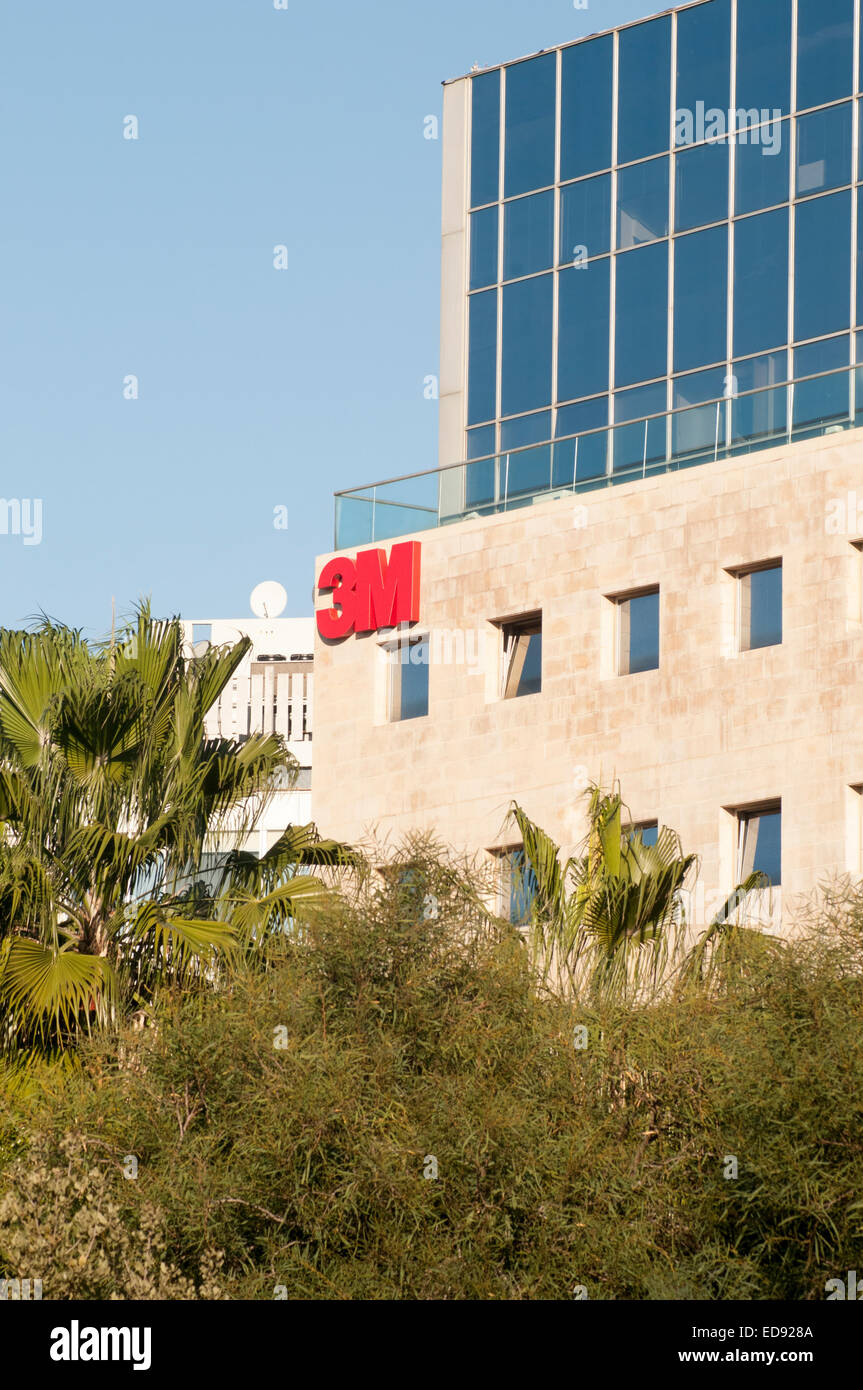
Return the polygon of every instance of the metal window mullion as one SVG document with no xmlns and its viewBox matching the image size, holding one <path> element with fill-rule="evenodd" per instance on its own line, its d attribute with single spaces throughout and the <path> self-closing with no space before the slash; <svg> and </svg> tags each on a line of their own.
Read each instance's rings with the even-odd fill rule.
<svg viewBox="0 0 863 1390">
<path fill-rule="evenodd" d="M 553 209 L 552 304 L 552 352 L 551 375 L 550 428 L 551 442 L 555 437 L 558 389 L 559 304 L 560 250 L 560 217 L 561 193 L 560 188 L 562 129 L 562 49 L 558 47 L 556 63 L 555 126 L 555 158 L 553 202 Z M 553 469 L 554 447 L 552 442 L 549 449 L 549 487 L 553 481 Z"/>
<path fill-rule="evenodd" d="M 500 427 L 502 400 L 503 322 L 503 269 L 505 214 L 503 199 L 504 191 L 506 144 L 506 86 L 507 68 L 502 66 L 500 85 L 500 116 L 498 207 L 499 212 L 497 314 L 495 405 L 495 455 L 500 453 Z"/>
<path fill-rule="evenodd" d="M 613 33 L 612 64 L 612 138 L 610 183 L 611 215 L 609 269 L 610 294 L 609 301 L 609 338 L 608 403 L 607 422 L 609 427 L 606 442 L 606 476 L 613 474 L 614 434 L 614 405 L 616 358 L 616 296 L 618 200 L 619 81 L 619 30 Z"/>
</svg>

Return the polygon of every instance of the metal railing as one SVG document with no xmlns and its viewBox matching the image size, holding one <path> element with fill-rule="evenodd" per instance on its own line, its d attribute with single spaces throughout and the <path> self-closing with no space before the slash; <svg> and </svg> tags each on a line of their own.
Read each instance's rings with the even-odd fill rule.
<svg viewBox="0 0 863 1390">
<path fill-rule="evenodd" d="M 863 425 L 863 365 L 769 384 L 668 411 L 583 431 L 548 442 L 523 446 L 500 454 L 402 476 L 335 494 L 335 549 L 343 549 L 435 528 L 469 518 L 500 513 L 562 496 L 594 490 Z"/>
</svg>

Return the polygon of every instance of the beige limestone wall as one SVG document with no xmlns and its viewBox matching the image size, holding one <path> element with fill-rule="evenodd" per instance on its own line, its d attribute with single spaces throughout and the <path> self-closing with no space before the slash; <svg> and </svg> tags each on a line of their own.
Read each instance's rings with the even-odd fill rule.
<svg viewBox="0 0 863 1390">
<path fill-rule="evenodd" d="M 863 536 L 863 431 L 852 431 L 422 533 L 421 630 L 463 634 L 464 651 L 444 652 L 431 664 L 429 717 L 400 724 L 386 723 L 386 660 L 379 633 L 316 646 L 315 815 L 322 832 L 357 841 L 374 830 L 395 837 L 411 829 L 433 830 L 454 847 L 475 851 L 514 842 L 502 825 L 513 798 L 569 850 L 584 831 L 580 780 L 618 777 L 635 820 L 657 820 L 680 831 L 685 850 L 699 853 L 707 903 L 734 886 L 734 835 L 728 808 L 781 797 L 783 810 L 783 905 L 811 890 L 826 871 L 860 871 L 859 797 L 849 789 L 863 782 L 863 706 L 860 553 L 852 544 Z M 735 583 L 728 570 L 780 557 L 784 568 L 784 642 L 778 647 L 739 653 L 735 637 Z M 613 674 L 613 608 L 606 596 L 657 583 L 661 590 L 661 663 L 658 671 L 620 677 Z M 541 694 L 508 701 L 498 699 L 499 619 L 536 609 L 543 614 L 543 686 Z M 842 511 L 860 488 L 859 515 L 842 528 Z M 485 634 L 485 644 L 474 651 L 472 633 Z"/>
</svg>

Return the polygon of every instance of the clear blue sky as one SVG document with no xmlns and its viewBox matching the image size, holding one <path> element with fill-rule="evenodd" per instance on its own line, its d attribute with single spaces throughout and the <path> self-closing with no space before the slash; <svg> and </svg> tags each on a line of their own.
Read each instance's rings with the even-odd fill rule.
<svg viewBox="0 0 863 1390">
<path fill-rule="evenodd" d="M 158 613 L 235 617 L 248 613 L 248 594 L 260 579 L 279 578 L 289 592 L 289 613 L 311 612 L 314 556 L 332 545 L 332 491 L 436 465 L 437 405 L 423 397 L 423 378 L 438 371 L 440 144 L 423 139 L 424 116 L 441 113 L 441 81 L 657 11 L 652 0 L 592 0 L 586 11 L 565 0 L 291 0 L 286 13 L 260 0 L 0 0 L 0 497 L 43 500 L 43 542 L 26 547 L 21 536 L 0 535 L 0 624 L 18 626 L 40 611 L 96 632 L 108 628 L 112 594 L 121 610 L 148 593 Z M 290 248 L 287 272 L 272 268 L 276 244 Z M 289 507 L 289 529 L 273 529 L 273 508 Z M 139 377 L 139 399 L 122 396 L 128 373 Z M 139 120 L 139 140 L 122 138 L 127 115 Z"/>
</svg>

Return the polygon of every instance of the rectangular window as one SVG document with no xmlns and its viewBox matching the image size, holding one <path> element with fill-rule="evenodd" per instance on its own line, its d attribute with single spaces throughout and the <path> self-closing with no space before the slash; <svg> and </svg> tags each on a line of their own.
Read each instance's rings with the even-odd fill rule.
<svg viewBox="0 0 863 1390">
<path fill-rule="evenodd" d="M 788 209 L 780 209 L 739 221 L 735 225 L 734 318 L 734 356 L 744 357 L 782 346 L 788 341 Z"/>
<path fill-rule="evenodd" d="M 578 268 L 569 268 L 559 273 L 558 340 L 558 398 L 563 401 L 599 394 L 608 390 L 609 365 L 610 259 L 603 258 Z"/>
<path fill-rule="evenodd" d="M 505 198 L 549 186 L 554 183 L 555 153 L 556 55 L 552 53 L 507 66 L 505 88 Z"/>
<path fill-rule="evenodd" d="M 544 275 L 512 283 L 503 288 L 503 301 L 501 409 L 504 416 L 519 414 L 551 405 L 552 388 L 552 275 Z"/>
<path fill-rule="evenodd" d="M 710 3 L 679 11 L 677 24 L 677 76 L 676 97 L 677 111 L 691 112 L 695 118 L 698 102 L 703 102 L 705 110 L 716 109 L 728 112 L 730 97 L 731 0 L 714 0 Z"/>
<path fill-rule="evenodd" d="M 616 387 L 627 386 L 665 376 L 667 368 L 668 271 L 668 242 L 664 242 L 637 249 L 618 257 L 616 269 Z"/>
<path fill-rule="evenodd" d="M 798 28 L 797 109 L 824 105 L 849 95 L 852 89 L 854 0 L 798 0 Z"/>
<path fill-rule="evenodd" d="M 705 144 L 678 154 L 675 159 L 676 173 L 676 200 L 675 209 L 676 231 L 683 231 L 725 220 L 728 216 L 729 148 L 726 141 Z"/>
<path fill-rule="evenodd" d="M 497 289 L 470 296 L 469 304 L 468 414 L 468 425 L 478 424 L 495 418 L 496 410 L 497 307 L 498 301 Z"/>
<path fill-rule="evenodd" d="M 612 106 L 613 36 L 607 35 L 587 43 L 576 44 L 562 50 L 561 177 L 564 181 L 610 168 L 612 163 Z"/>
<path fill-rule="evenodd" d="M 471 169 L 471 204 L 475 207 L 497 202 L 499 195 L 500 87 L 500 69 L 472 78 Z"/>
<path fill-rule="evenodd" d="M 192 628 L 192 645 L 196 647 L 198 643 L 211 643 L 212 639 L 212 624 L 208 623 L 193 623 Z"/>
<path fill-rule="evenodd" d="M 470 219 L 470 290 L 481 289 L 496 284 L 498 279 L 498 231 L 499 211 L 497 205 L 471 214 Z"/>
<path fill-rule="evenodd" d="M 851 216 L 851 190 L 820 197 L 798 204 L 796 212 L 794 338 L 798 341 L 846 331 L 850 326 Z"/>
<path fill-rule="evenodd" d="M 626 163 L 669 150 L 671 141 L 671 113 L 670 90 L 671 68 L 671 27 L 669 18 L 665 16 L 650 22 L 623 29 L 619 34 L 618 163 Z"/>
<path fill-rule="evenodd" d="M 675 239 L 674 320 L 674 371 L 685 371 L 725 360 L 727 348 L 728 227 L 723 225 Z"/>
<path fill-rule="evenodd" d="M 504 699 L 515 698 L 540 692 L 542 681 L 542 623 L 541 614 L 534 614 L 502 625 L 502 669 L 501 694 Z"/>
<path fill-rule="evenodd" d="M 523 847 L 494 852 L 499 864 L 500 915 L 515 926 L 524 926 L 529 922 L 533 903 L 537 890 L 537 882 L 532 869 L 526 864 Z"/>
<path fill-rule="evenodd" d="M 399 722 L 426 716 L 429 708 L 429 643 L 426 637 L 407 638 L 387 649 L 389 672 L 389 722 Z"/>
<path fill-rule="evenodd" d="M 658 159 L 650 160 L 620 170 L 618 180 L 617 235 L 619 250 L 626 250 L 667 236 L 669 228 L 669 158 L 665 156 Z"/>
<path fill-rule="evenodd" d="M 852 181 L 852 104 L 848 102 L 838 106 L 830 107 L 797 119 L 797 151 L 796 194 L 800 197 L 843 186 Z"/>
<path fill-rule="evenodd" d="M 551 268 L 553 261 L 554 223 L 554 193 L 550 191 L 532 196 L 519 198 L 504 205 L 504 257 L 503 278 L 509 280 L 529 275 Z"/>
<path fill-rule="evenodd" d="M 782 567 L 781 561 L 775 561 L 763 566 L 738 572 L 738 618 L 739 648 L 742 652 L 782 644 L 783 636 Z"/>
<path fill-rule="evenodd" d="M 741 0 L 738 6 L 737 31 L 737 105 L 738 109 L 779 110 L 787 114 L 790 108 L 792 13 L 792 0 Z"/>
<path fill-rule="evenodd" d="M 789 202 L 790 150 L 790 123 L 787 118 L 778 124 L 759 128 L 757 143 L 751 133 L 746 143 L 739 142 L 736 147 L 735 164 L 735 211 L 737 215 L 755 212 Z M 772 138 L 765 142 L 764 134 Z"/>
<path fill-rule="evenodd" d="M 648 847 L 652 847 L 657 844 L 659 829 L 657 821 L 652 821 L 634 824 L 630 829 L 629 836 L 633 840 L 636 836 L 640 837 L 643 844 Z"/>
<path fill-rule="evenodd" d="M 560 215 L 560 263 L 566 265 L 576 262 L 580 263 L 609 252 L 611 232 L 611 176 L 606 174 L 565 186 L 561 190 Z"/>
<path fill-rule="evenodd" d="M 781 887 L 781 802 L 774 802 L 757 809 L 737 812 L 738 832 L 737 881 L 742 882 L 752 873 L 759 872 L 765 875 L 771 887 Z"/>
<path fill-rule="evenodd" d="M 556 417 L 556 434 L 558 441 L 554 445 L 553 487 L 586 481 L 604 476 L 607 469 L 608 429 L 608 396 L 599 396 L 591 400 L 558 409 Z"/>
<path fill-rule="evenodd" d="M 626 675 L 658 669 L 660 649 L 659 588 L 615 600 L 617 607 L 617 669 L 619 675 Z"/>
</svg>

